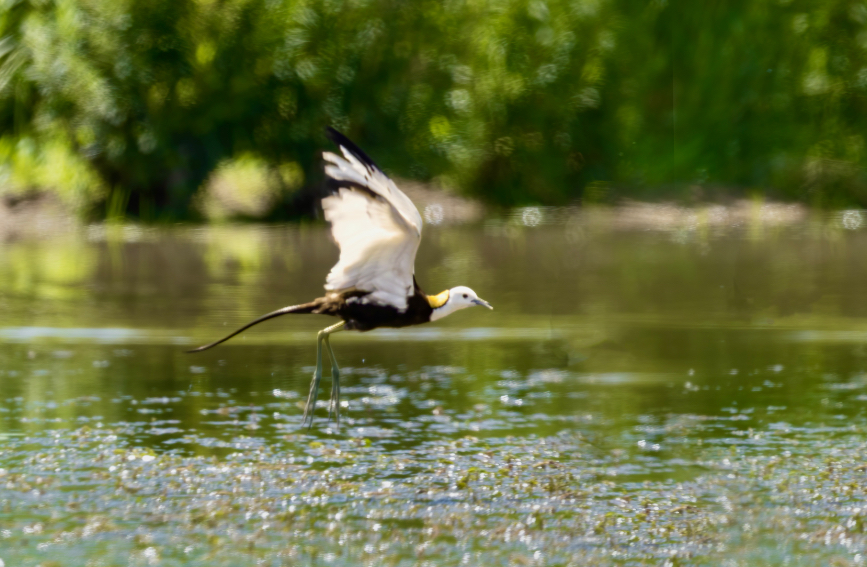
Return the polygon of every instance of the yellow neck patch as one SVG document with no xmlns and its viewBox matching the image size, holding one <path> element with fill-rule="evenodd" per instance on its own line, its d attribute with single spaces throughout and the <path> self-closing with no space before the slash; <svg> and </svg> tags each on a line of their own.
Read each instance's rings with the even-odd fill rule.
<svg viewBox="0 0 867 567">
<path fill-rule="evenodd" d="M 427 299 L 431 307 L 435 309 L 441 307 L 448 301 L 449 297 L 449 290 L 446 290 L 434 296 L 428 295 Z"/>
</svg>

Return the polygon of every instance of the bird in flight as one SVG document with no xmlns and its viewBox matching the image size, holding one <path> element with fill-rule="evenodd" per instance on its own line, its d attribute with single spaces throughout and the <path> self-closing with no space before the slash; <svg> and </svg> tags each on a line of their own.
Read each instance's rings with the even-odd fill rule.
<svg viewBox="0 0 867 567">
<path fill-rule="evenodd" d="M 307 303 L 285 307 L 261 316 L 221 339 L 187 352 L 200 352 L 211 348 L 264 321 L 287 314 L 318 314 L 339 317 L 341 321 L 320 331 L 317 336 L 317 362 L 301 423 L 311 427 L 322 374 L 322 344 L 327 349 L 331 364 L 332 387 L 329 408 L 329 420 L 334 410 L 338 429 L 340 421 L 340 393 L 339 370 L 330 342 L 330 335 L 342 330 L 367 331 L 381 327 L 398 328 L 435 321 L 466 307 L 476 306 L 493 307 L 468 287 L 458 286 L 432 296 L 424 294 L 415 279 L 414 264 L 422 233 L 422 219 L 415 205 L 396 185 L 359 147 L 335 129 L 328 127 L 326 136 L 340 148 L 342 156 L 329 152 L 323 152 L 329 194 L 322 201 L 325 219 L 330 222 L 332 235 L 340 250 L 339 260 L 327 276 L 324 296 Z"/>
</svg>

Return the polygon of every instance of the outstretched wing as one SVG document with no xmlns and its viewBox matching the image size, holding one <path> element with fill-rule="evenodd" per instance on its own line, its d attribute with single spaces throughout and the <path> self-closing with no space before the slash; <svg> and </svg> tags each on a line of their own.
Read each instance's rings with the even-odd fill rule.
<svg viewBox="0 0 867 567">
<path fill-rule="evenodd" d="M 422 219 L 414 204 L 374 163 L 369 157 L 345 136 L 330 127 L 327 136 L 339 146 L 343 156 L 324 151 L 323 156 L 327 163 L 325 169 L 329 185 L 336 192 L 322 200 L 325 217 L 332 225 L 332 234 L 340 250 L 339 260 L 328 275 L 325 288 L 333 291 L 351 288 L 370 292 L 362 301 L 406 309 L 408 297 L 414 293 L 414 263 L 421 237 Z"/>
</svg>

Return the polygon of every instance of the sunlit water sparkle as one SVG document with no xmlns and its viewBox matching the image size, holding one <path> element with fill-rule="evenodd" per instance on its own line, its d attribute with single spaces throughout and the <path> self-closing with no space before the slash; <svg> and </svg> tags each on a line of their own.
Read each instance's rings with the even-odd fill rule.
<svg viewBox="0 0 867 567">
<path fill-rule="evenodd" d="M 665 211 L 660 226 L 648 227 L 646 215 L 536 208 L 474 226 L 428 227 L 418 262 L 419 282 L 432 293 L 455 284 L 471 285 L 497 309 L 461 312 L 433 326 L 334 336 L 333 343 L 343 371 L 342 428 L 326 421 L 327 402 L 320 401 L 312 431 L 300 429 L 302 406 L 314 360 L 315 333 L 325 322 L 314 317 L 283 318 L 255 329 L 218 349 L 197 356 L 182 353 L 185 347 L 205 342 L 261 313 L 315 297 L 336 254 L 323 227 L 255 227 L 89 230 L 63 237 L 0 244 L 0 559 L 7 565 L 37 564 L 154 565 L 398 565 L 777 564 L 781 565 L 862 564 L 867 550 L 867 351 L 866 232 L 851 213 L 804 216 L 787 209 Z"/>
</svg>

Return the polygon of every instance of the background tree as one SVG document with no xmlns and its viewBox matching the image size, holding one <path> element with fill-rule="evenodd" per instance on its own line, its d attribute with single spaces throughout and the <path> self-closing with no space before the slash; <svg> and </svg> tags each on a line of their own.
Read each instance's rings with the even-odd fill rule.
<svg viewBox="0 0 867 567">
<path fill-rule="evenodd" d="M 502 205 L 642 198 L 712 196 L 716 186 L 728 194 L 757 193 L 827 205 L 867 205 L 864 144 L 867 74 L 867 6 L 847 1 L 720 2 L 698 5 L 628 0 L 536 0 L 420 2 L 293 0 L 0 0 L 0 193 L 19 194 L 35 189 L 55 191 L 74 208 L 92 216 L 133 215 L 147 220 L 226 215 L 285 217 L 306 209 L 299 190 L 316 186 L 325 124 L 346 130 L 395 174 L 427 180 Z M 240 203 L 228 213 L 210 205 L 218 198 Z"/>
</svg>

